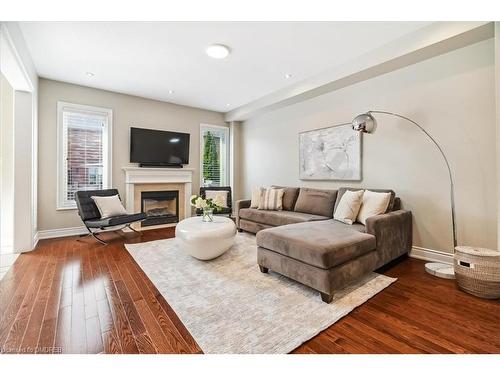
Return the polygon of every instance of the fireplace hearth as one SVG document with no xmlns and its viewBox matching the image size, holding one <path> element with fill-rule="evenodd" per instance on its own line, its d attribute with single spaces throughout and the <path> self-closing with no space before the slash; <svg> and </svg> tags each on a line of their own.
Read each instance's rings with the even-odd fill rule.
<svg viewBox="0 0 500 375">
<path fill-rule="evenodd" d="M 146 219 L 140 223 L 142 227 L 174 223 L 179 222 L 179 191 L 143 191 L 141 194 L 141 211 L 146 214 Z"/>
</svg>

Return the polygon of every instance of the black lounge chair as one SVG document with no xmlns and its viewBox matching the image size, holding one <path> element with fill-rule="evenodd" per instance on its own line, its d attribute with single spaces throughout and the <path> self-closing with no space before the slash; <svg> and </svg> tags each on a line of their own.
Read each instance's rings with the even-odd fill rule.
<svg viewBox="0 0 500 375">
<path fill-rule="evenodd" d="M 204 200 L 206 197 L 206 192 L 207 190 L 216 191 L 223 191 L 227 192 L 227 206 L 228 206 L 214 212 L 214 214 L 219 215 L 226 215 L 230 217 L 232 214 L 232 194 L 231 187 L 229 186 L 226 186 L 222 187 L 200 187 L 200 194 L 199 194 Z M 202 209 L 196 209 L 196 213 L 198 216 L 202 215 L 203 211 Z"/>
<path fill-rule="evenodd" d="M 77 191 L 75 194 L 75 200 L 77 205 L 78 213 L 89 232 L 89 233 L 83 236 L 91 236 L 101 243 L 107 246 L 107 242 L 98 237 L 97 234 L 105 229 L 117 226 L 123 226 L 117 229 L 122 229 L 126 227 L 142 236 L 142 233 L 134 229 L 130 226 L 132 223 L 144 220 L 146 217 L 146 213 L 141 213 L 122 215 L 106 218 L 102 218 L 98 209 L 91 196 L 108 196 L 119 195 L 118 190 L 116 189 L 107 189 L 105 190 L 99 190 Z"/>
</svg>

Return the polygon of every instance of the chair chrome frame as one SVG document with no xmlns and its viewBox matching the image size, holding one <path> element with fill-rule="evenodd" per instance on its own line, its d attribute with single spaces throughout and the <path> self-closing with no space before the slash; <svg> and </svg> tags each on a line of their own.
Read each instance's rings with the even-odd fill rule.
<svg viewBox="0 0 500 375">
<path fill-rule="evenodd" d="M 104 245 L 108 245 L 108 242 L 107 242 L 100 238 L 98 236 L 99 233 L 110 232 L 117 232 L 121 235 L 123 234 L 119 232 L 117 231 L 121 231 L 126 228 L 127 228 L 139 235 L 141 238 L 144 234 L 140 231 L 135 230 L 137 229 L 132 228 L 132 223 L 126 224 L 119 228 L 112 230 L 106 230 L 106 228 L 102 227 L 101 228 L 97 228 L 97 230 L 93 230 L 84 223 L 86 228 L 87 229 L 89 233 L 84 234 L 80 235 L 79 241 L 85 237 L 91 236 L 92 237 L 100 243 Z"/>
<path fill-rule="evenodd" d="M 100 196 L 107 197 L 116 195 L 119 197 L 118 189 L 105 189 L 101 190 L 77 191 L 75 195 L 75 200 L 77 204 L 78 213 L 89 233 L 80 236 L 80 238 L 90 236 L 92 237 L 100 243 L 104 245 L 108 244 L 106 241 L 99 237 L 99 234 L 106 231 L 117 231 L 126 228 L 142 236 L 141 232 L 134 229 L 131 225 L 136 222 L 140 222 L 146 219 L 146 215 L 143 213 L 123 215 L 107 218 L 108 220 L 101 219 L 100 212 L 92 198 L 94 196 Z M 111 224 L 113 219 L 119 219 L 113 224 Z"/>
</svg>

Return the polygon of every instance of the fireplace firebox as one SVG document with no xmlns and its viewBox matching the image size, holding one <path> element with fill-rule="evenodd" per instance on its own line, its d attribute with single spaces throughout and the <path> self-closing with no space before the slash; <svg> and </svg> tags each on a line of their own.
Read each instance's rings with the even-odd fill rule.
<svg viewBox="0 0 500 375">
<path fill-rule="evenodd" d="M 146 214 L 146 219 L 141 222 L 141 226 L 144 227 L 148 226 L 175 223 L 179 222 L 179 195 L 178 191 L 148 191 L 146 192 L 141 192 L 141 211 Z"/>
</svg>

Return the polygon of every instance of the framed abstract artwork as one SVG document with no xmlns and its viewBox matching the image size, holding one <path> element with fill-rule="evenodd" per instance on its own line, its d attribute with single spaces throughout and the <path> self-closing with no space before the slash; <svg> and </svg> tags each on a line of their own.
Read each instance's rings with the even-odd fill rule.
<svg viewBox="0 0 500 375">
<path fill-rule="evenodd" d="M 361 134 L 351 129 L 351 124 L 342 124 L 334 126 L 302 132 L 299 135 L 299 178 L 302 180 L 337 180 L 352 181 L 361 180 Z"/>
</svg>

